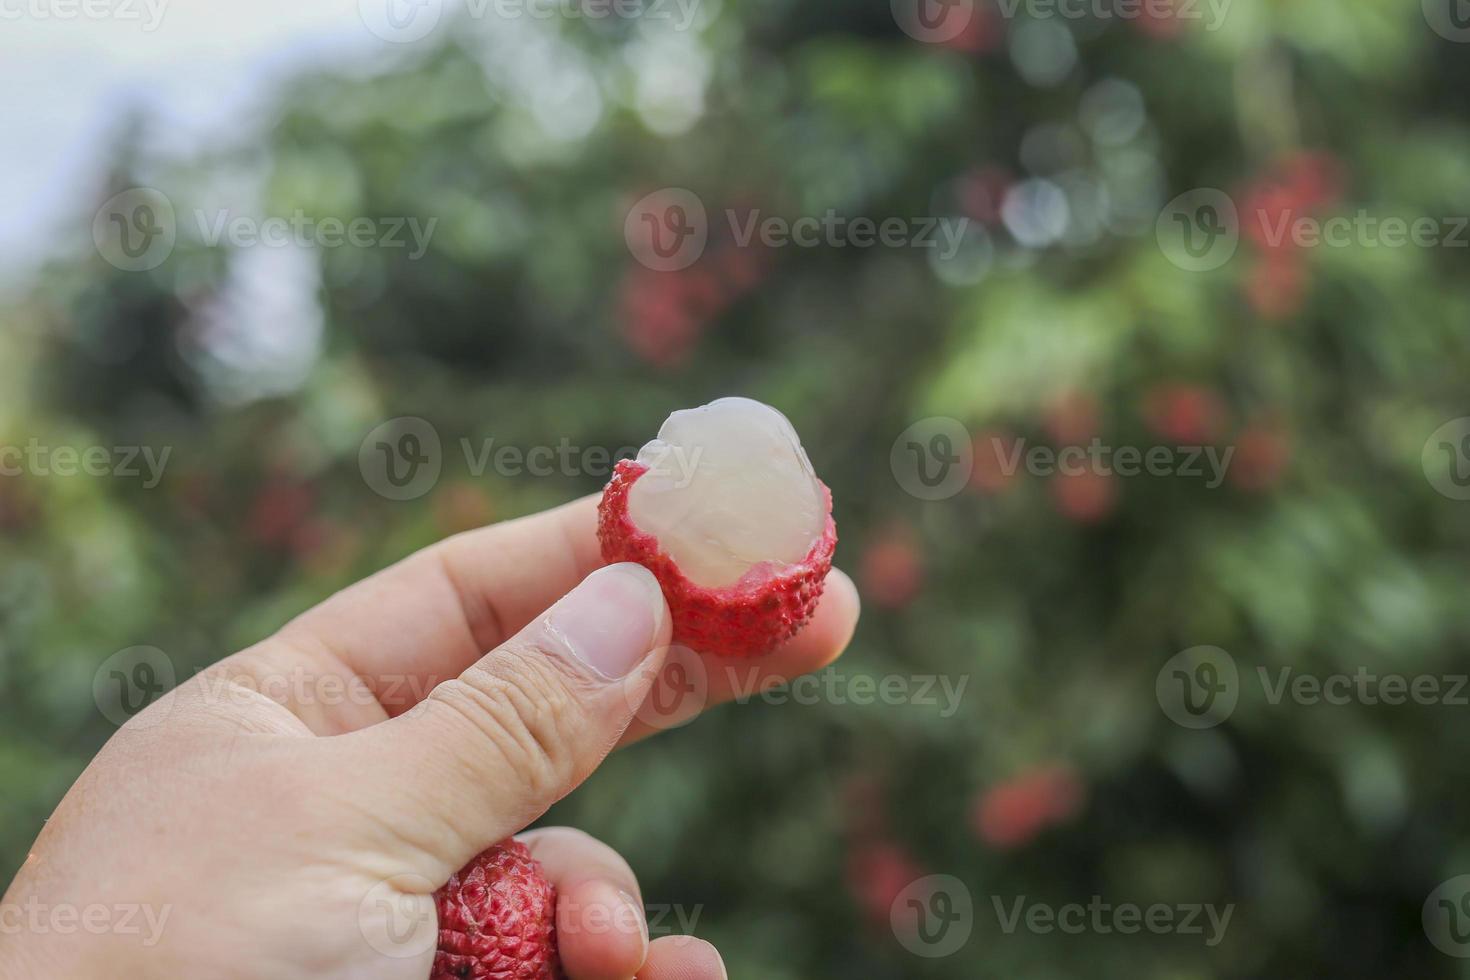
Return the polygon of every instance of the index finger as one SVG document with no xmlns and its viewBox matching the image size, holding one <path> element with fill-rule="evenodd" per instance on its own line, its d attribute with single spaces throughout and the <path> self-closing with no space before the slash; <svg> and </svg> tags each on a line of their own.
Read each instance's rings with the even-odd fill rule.
<svg viewBox="0 0 1470 980">
<path fill-rule="evenodd" d="M 293 620 L 277 636 L 292 645 L 311 644 L 327 650 L 365 683 L 391 716 L 411 708 L 439 683 L 458 676 L 484 654 L 515 634 L 603 563 L 596 535 L 596 496 L 590 496 L 547 511 L 458 534 L 422 550 L 353 585 Z"/>
</svg>

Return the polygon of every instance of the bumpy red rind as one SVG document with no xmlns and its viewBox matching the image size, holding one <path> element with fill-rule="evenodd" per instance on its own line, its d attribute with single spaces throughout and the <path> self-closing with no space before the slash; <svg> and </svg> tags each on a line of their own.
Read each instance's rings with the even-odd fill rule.
<svg viewBox="0 0 1470 980">
<path fill-rule="evenodd" d="M 487 849 L 458 872 L 435 895 L 439 926 L 438 943 L 430 980 L 562 980 L 555 935 L 556 892 L 543 869 L 522 843 L 511 839 Z"/>
<path fill-rule="evenodd" d="M 634 561 L 651 570 L 661 585 L 673 618 L 673 642 L 707 654 L 728 657 L 754 657 L 764 655 L 796 634 L 812 617 L 829 573 L 837 539 L 830 490 L 819 481 L 826 509 L 824 532 L 800 563 L 783 566 L 758 566 L 731 587 L 708 588 L 690 582 L 654 536 L 636 527 L 629 514 L 627 493 L 648 468 L 635 460 L 619 461 L 600 501 L 598 531 L 603 559 L 608 562 Z"/>
</svg>

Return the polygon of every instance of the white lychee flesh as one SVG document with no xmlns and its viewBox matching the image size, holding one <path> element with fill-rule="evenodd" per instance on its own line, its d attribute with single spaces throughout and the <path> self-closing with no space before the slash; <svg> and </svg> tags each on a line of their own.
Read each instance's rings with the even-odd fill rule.
<svg viewBox="0 0 1470 980">
<path fill-rule="evenodd" d="M 676 411 L 664 422 L 657 437 L 641 448 L 637 460 L 649 468 L 633 483 L 628 496 L 629 517 L 640 530 L 653 535 L 689 581 L 709 589 L 733 585 L 760 563 L 795 564 L 805 559 L 826 525 L 825 495 L 794 429 L 784 415 L 767 405 L 747 398 L 726 397 L 694 409 Z"/>
</svg>

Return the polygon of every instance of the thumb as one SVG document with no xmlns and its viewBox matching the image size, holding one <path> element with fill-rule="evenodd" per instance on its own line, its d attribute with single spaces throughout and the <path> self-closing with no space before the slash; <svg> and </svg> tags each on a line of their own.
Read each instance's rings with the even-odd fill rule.
<svg viewBox="0 0 1470 980">
<path fill-rule="evenodd" d="M 406 847 L 427 856 L 444 879 L 486 847 L 522 830 L 586 778 L 617 743 L 652 686 L 670 641 L 670 616 L 656 578 L 639 564 L 621 563 L 596 570 L 543 615 L 456 678 L 439 685 L 416 708 L 397 718 L 330 741 L 351 758 L 335 760 L 350 771 L 367 774 L 360 799 L 390 836 L 389 849 Z"/>
</svg>

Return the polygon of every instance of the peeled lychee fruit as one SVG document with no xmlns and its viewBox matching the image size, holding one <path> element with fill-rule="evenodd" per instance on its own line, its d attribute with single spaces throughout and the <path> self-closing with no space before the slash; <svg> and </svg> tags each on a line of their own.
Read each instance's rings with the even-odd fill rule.
<svg viewBox="0 0 1470 980">
<path fill-rule="evenodd" d="M 430 980 L 556 980 L 563 977 L 558 958 L 555 937 L 556 892 L 539 864 L 522 843 L 511 839 L 488 848 L 457 873 L 435 895 L 439 923 L 438 944 Z"/>
<path fill-rule="evenodd" d="M 813 615 L 837 544 L 829 490 L 816 476 L 790 422 L 777 410 L 747 398 L 723 398 L 699 408 L 675 412 L 635 459 L 620 462 L 603 494 L 599 510 L 599 534 L 603 558 L 608 562 L 633 561 L 648 567 L 660 582 L 672 613 L 674 642 L 711 655 L 741 657 L 763 655 L 798 632 Z"/>
</svg>

